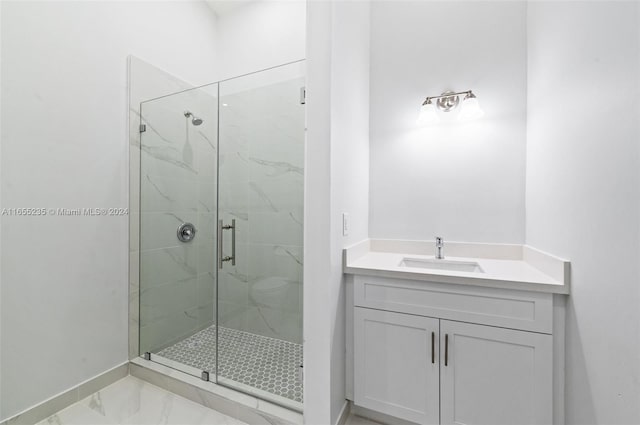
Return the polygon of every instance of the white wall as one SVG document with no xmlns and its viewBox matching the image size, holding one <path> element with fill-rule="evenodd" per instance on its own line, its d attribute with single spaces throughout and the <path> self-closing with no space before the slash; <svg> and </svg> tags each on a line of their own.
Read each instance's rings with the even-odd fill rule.
<svg viewBox="0 0 640 425">
<path fill-rule="evenodd" d="M 305 158 L 304 221 L 303 321 L 304 351 L 304 418 L 307 425 L 330 425 L 330 412 L 331 358 L 330 354 L 331 340 L 331 313 L 327 307 L 329 303 L 329 269 L 331 242 L 328 230 L 331 224 L 330 201 L 330 182 L 331 92 L 331 29 L 332 7 L 330 2 L 309 2 L 307 9 L 307 38 L 306 43 L 307 63 L 307 124 Z"/>
<path fill-rule="evenodd" d="M 345 403 L 345 294 L 342 270 L 342 248 L 367 238 L 368 211 L 369 51 L 369 22 L 370 6 L 368 2 L 310 2 L 308 16 L 308 79 L 305 226 L 305 291 L 304 295 L 305 357 L 305 424 L 335 424 Z M 342 212 L 350 213 L 351 223 L 349 235 L 345 238 L 342 233 Z"/>
<path fill-rule="evenodd" d="M 638 261 L 640 254 L 640 163 L 639 152 L 640 4 L 632 2 L 530 2 L 528 10 L 528 75 L 527 210 L 526 238 L 529 245 L 568 258 L 572 264 L 572 292 L 568 299 L 566 354 L 566 424 L 640 424 L 640 271 Z"/>
<path fill-rule="evenodd" d="M 214 18 L 202 2 L 42 2 L 2 1 L 2 130 L 1 195 L 3 207 L 66 207 L 127 207 L 127 54 L 138 55 L 196 85 L 211 81 L 215 73 Z M 5 418 L 127 360 L 127 217 L 3 217 L 2 222 L 2 245 L 12 247 L 1 252 L 2 316 L 1 333 L 2 413 Z"/>
<path fill-rule="evenodd" d="M 345 402 L 346 349 L 345 344 L 345 284 L 342 269 L 342 249 L 368 238 L 369 188 L 369 128 L 370 18 L 371 8 L 369 2 L 338 2 L 334 5 L 333 18 L 333 42 L 331 82 L 331 215 L 330 236 L 331 240 L 329 309 L 331 313 L 331 423 L 336 423 Z M 343 235 L 343 213 L 349 213 L 348 236 Z"/>
<path fill-rule="evenodd" d="M 526 82 L 526 2 L 377 1 L 372 3 L 371 38 L 371 184 L 370 237 L 378 238 L 430 240 L 437 234 L 447 240 L 482 242 L 522 243 L 524 239 L 524 217 Z M 431 127 L 419 128 L 415 123 L 420 105 L 426 96 L 438 95 L 449 89 L 459 91 L 473 89 L 486 114 L 481 120 L 465 123 L 445 121 Z"/>
<path fill-rule="evenodd" d="M 218 63 L 217 79 L 226 79 L 267 68 L 302 59 L 305 55 L 306 5 L 305 0 L 292 0 L 288 1 L 276 0 L 248 2 L 244 5 L 219 14 L 217 21 Z"/>
<path fill-rule="evenodd" d="M 2 237 L 1 224 L 0 227 L 0 345 L 2 341 L 2 320 L 3 316 L 2 309 L 2 287 L 1 283 L 2 267 L 1 257 L 2 249 Z M 2 379 L 2 351 L 0 348 L 0 399 L 1 401 L 3 396 Z M 2 7 L 0 4 L 0 60 L 2 57 L 2 44 L 1 39 L 2 17 Z M 0 95 L 0 144 L 1 142 L 3 133 L 2 128 L 2 100 Z M 2 150 L 0 146 L 0 177 L 2 174 Z M 3 413 L 2 403 L 0 401 L 0 420 L 5 417 Z M 2 68 L 0 64 L 0 89 L 1 91 L 2 73 Z M 3 204 L 1 194 L 0 195 L 0 209 L 3 208 Z"/>
</svg>

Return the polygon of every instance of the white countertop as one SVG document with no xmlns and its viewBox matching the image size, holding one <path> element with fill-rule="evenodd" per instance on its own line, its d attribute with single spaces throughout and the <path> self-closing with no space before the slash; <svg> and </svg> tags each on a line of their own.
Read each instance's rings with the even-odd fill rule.
<svg viewBox="0 0 640 425">
<path fill-rule="evenodd" d="M 476 244 L 458 243 L 445 243 L 445 260 L 472 262 L 478 263 L 484 272 L 468 272 L 405 267 L 400 265 L 404 258 L 434 260 L 434 255 L 423 255 L 428 246 L 435 247 L 435 242 L 367 240 L 344 250 L 343 257 L 343 273 L 435 282 L 532 291 L 560 294 L 569 294 L 569 278 L 570 262 L 523 245 Z M 448 244 L 453 255 L 447 255 Z"/>
</svg>

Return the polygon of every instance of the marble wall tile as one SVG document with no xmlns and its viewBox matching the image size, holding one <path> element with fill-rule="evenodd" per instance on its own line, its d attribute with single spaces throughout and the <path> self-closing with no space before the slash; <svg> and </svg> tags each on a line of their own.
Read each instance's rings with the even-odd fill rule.
<svg viewBox="0 0 640 425">
<path fill-rule="evenodd" d="M 298 246 L 255 244 L 248 245 L 248 255 L 249 273 L 250 279 L 255 280 L 268 277 L 277 277 L 292 281 L 302 281 L 302 275 L 303 264 L 302 255 L 302 247 Z"/>
<path fill-rule="evenodd" d="M 207 146 L 195 149 L 196 154 L 196 163 L 199 181 L 206 183 L 211 183 L 215 184 L 217 176 L 218 162 L 217 151 L 209 148 L 208 143 L 212 143 L 215 141 L 214 136 L 211 136 L 206 139 Z"/>
<path fill-rule="evenodd" d="M 215 212 L 209 213 L 200 212 L 198 215 L 198 223 L 199 227 L 200 227 L 196 236 L 200 245 L 216 246 L 217 240 L 217 215 Z"/>
<path fill-rule="evenodd" d="M 200 298 L 213 293 L 215 281 L 209 278 L 215 273 L 216 220 L 217 130 L 217 99 L 205 90 L 197 89 L 145 102 L 141 106 L 141 115 L 148 128 L 141 138 L 141 165 L 142 173 L 141 200 L 142 216 L 140 232 L 141 258 L 141 315 L 142 319 L 141 338 L 145 347 L 152 351 L 191 334 L 212 323 L 215 317 L 214 298 Z M 176 229 L 183 222 L 193 222 L 197 231 L 194 241 L 185 244 L 176 238 Z M 193 125 L 191 119 L 184 116 L 184 111 L 190 111 L 204 121 L 198 126 Z M 204 289 L 206 283 L 212 286 Z"/>
<path fill-rule="evenodd" d="M 211 301 L 204 304 L 191 309 L 188 314 L 196 316 L 198 325 L 197 329 L 198 331 L 203 329 L 209 327 L 215 323 L 215 302 Z"/>
<path fill-rule="evenodd" d="M 302 330 L 299 324 L 302 320 L 302 315 L 288 312 L 278 309 L 263 307 L 251 306 L 246 312 L 246 331 L 270 337 L 284 340 L 300 344 L 303 342 L 302 336 Z"/>
<path fill-rule="evenodd" d="M 218 322 L 220 326 L 247 331 L 247 312 L 248 308 L 246 304 L 235 304 L 222 300 L 218 300 Z"/>
<path fill-rule="evenodd" d="M 140 252 L 140 286 L 143 291 L 151 287 L 174 282 L 180 282 L 197 276 L 197 272 L 198 252 L 197 245 L 183 244 L 185 245 L 144 251 Z"/>
<path fill-rule="evenodd" d="M 239 243 L 247 250 L 238 256 L 238 264 L 247 268 L 228 269 L 219 275 L 220 301 L 219 324 L 269 336 L 286 335 L 287 340 L 300 342 L 302 333 L 301 306 L 303 212 L 304 160 L 304 108 L 299 103 L 299 89 L 303 84 L 303 80 L 289 80 L 266 85 L 255 85 L 250 89 L 231 92 L 228 86 L 221 85 L 221 102 L 227 105 L 220 108 L 220 209 L 222 217 L 240 217 L 244 220 L 238 222 Z"/>
<path fill-rule="evenodd" d="M 140 166 L 142 175 L 157 176 L 173 179 L 186 180 L 192 181 L 197 179 L 197 168 L 193 152 L 192 144 L 188 143 L 188 135 L 193 131 L 185 120 L 179 108 L 168 110 L 164 104 L 158 105 L 152 101 L 142 105 L 142 121 L 147 126 L 147 130 L 141 137 L 141 159 Z M 172 97 L 168 97 L 155 102 L 168 102 Z"/>
<path fill-rule="evenodd" d="M 299 302 L 302 290 L 302 284 L 300 281 L 288 280 L 277 277 L 268 277 L 250 282 L 248 297 L 250 306 L 263 307 L 290 313 L 302 314 Z"/>
<path fill-rule="evenodd" d="M 197 269 L 198 276 L 208 274 L 213 279 L 213 283 L 215 283 L 215 274 L 217 266 L 217 255 L 216 257 L 217 247 L 215 244 L 207 243 L 201 243 L 202 241 L 198 240 L 194 240 L 194 243 L 197 247 L 198 254 Z"/>
<path fill-rule="evenodd" d="M 212 305 L 215 301 L 215 293 L 216 289 L 215 280 L 215 273 L 206 272 L 198 275 L 197 280 L 197 290 L 198 302 L 202 305 L 211 303 Z"/>
<path fill-rule="evenodd" d="M 222 284 L 219 287 L 219 296 L 221 300 L 237 305 L 248 306 L 249 298 L 249 285 L 246 279 L 242 279 L 242 276 L 237 276 L 226 271 L 218 275 Z"/>
<path fill-rule="evenodd" d="M 143 213 L 156 212 L 193 212 L 198 211 L 198 188 L 192 179 L 186 180 L 182 180 L 172 176 L 158 176 L 144 174 L 141 180 L 141 210 Z"/>
<path fill-rule="evenodd" d="M 198 300 L 197 296 L 198 290 L 198 282 L 196 277 L 177 282 L 170 282 L 163 285 L 153 286 L 147 289 L 143 289 L 141 292 L 140 314 L 141 326 L 148 326 L 154 323 L 186 312 L 198 304 Z"/>
<path fill-rule="evenodd" d="M 181 247 L 185 244 L 177 239 L 177 230 L 180 225 L 187 222 L 193 223 L 197 230 L 196 238 L 206 237 L 203 232 L 207 232 L 206 225 L 212 223 L 201 223 L 197 212 L 159 212 L 157 213 L 141 213 L 141 238 L 140 242 L 142 251 L 147 251 L 160 248 Z"/>
<path fill-rule="evenodd" d="M 141 326 L 140 331 L 140 352 L 156 352 L 185 338 L 200 330 L 198 326 L 199 318 L 197 314 L 189 310 L 186 312 L 183 311 L 174 315 L 169 316 L 158 321 L 154 322 L 147 326 Z"/>
<path fill-rule="evenodd" d="M 215 214 L 217 206 L 217 186 L 215 181 L 210 181 L 199 181 L 197 187 L 197 206 L 198 212 L 203 213 L 208 213 Z"/>
<path fill-rule="evenodd" d="M 141 134 L 138 127 L 143 123 L 140 108 L 141 102 L 190 88 L 191 85 L 177 78 L 134 56 L 130 56 L 128 69 L 129 75 L 128 81 L 129 97 L 129 226 L 129 251 L 136 254 L 130 256 L 129 273 L 130 278 L 129 339 L 129 357 L 133 358 L 139 355 L 138 339 L 139 331 L 138 309 L 139 295 L 139 239 L 140 231 L 139 224 L 141 172 Z M 151 134 L 144 132 L 147 136 Z"/>
<path fill-rule="evenodd" d="M 220 189 L 228 187 L 232 191 L 235 184 L 243 185 L 239 193 L 246 193 L 246 185 L 248 180 L 249 166 L 249 161 L 247 153 L 241 150 L 231 150 L 232 146 L 225 146 L 221 145 L 221 151 L 219 161 L 220 172 L 219 177 L 221 186 Z M 225 140 L 221 134 L 221 141 Z"/>
<path fill-rule="evenodd" d="M 206 121 L 194 131 L 193 144 L 194 142 L 194 149 L 199 152 L 199 155 L 209 155 L 217 153 L 218 149 L 217 140 L 217 116 L 206 111 L 207 118 Z M 217 162 L 217 154 L 214 161 Z"/>
<path fill-rule="evenodd" d="M 251 213 L 249 224 L 249 243 L 256 244 L 262 244 L 292 246 L 300 246 L 300 238 L 302 229 L 298 217 L 302 217 L 302 208 L 295 208 L 299 211 L 292 211 L 293 208 L 287 211 L 267 212 L 259 212 Z"/>
<path fill-rule="evenodd" d="M 259 212 L 292 211 L 299 213 L 302 210 L 303 206 L 300 202 L 304 194 L 304 177 L 296 173 L 289 173 L 274 177 L 263 175 L 261 176 L 257 171 L 251 174 L 251 185 L 248 194 L 249 198 L 248 201 L 252 211 Z M 260 174 L 264 171 L 260 169 Z"/>
</svg>

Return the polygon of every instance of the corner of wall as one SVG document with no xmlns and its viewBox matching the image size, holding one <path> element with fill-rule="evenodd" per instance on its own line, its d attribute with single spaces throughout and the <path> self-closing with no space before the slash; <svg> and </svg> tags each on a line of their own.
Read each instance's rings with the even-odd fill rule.
<svg viewBox="0 0 640 425">
<path fill-rule="evenodd" d="M 331 393 L 331 423 L 337 423 L 343 410 L 346 396 L 346 295 L 344 277 L 342 270 L 342 249 L 368 237 L 369 204 L 369 129 L 370 49 L 370 2 L 338 2 L 333 4 L 332 12 L 331 91 L 331 141 L 330 146 L 331 186 L 330 190 L 331 214 L 331 260 L 330 303 L 332 310 Z M 343 234 L 343 213 L 349 213 L 349 227 L 347 235 Z"/>
</svg>

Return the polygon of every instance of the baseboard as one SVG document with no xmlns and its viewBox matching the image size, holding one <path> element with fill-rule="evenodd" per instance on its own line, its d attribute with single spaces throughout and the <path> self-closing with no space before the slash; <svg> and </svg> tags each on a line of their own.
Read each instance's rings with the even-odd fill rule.
<svg viewBox="0 0 640 425">
<path fill-rule="evenodd" d="M 39 422 L 111 384 L 125 377 L 129 374 L 129 361 L 124 363 L 83 382 L 78 385 L 32 407 L 0 423 L 0 425 L 33 425 Z"/>
<path fill-rule="evenodd" d="M 351 411 L 354 415 L 363 417 L 371 421 L 377 422 L 381 424 L 392 425 L 416 425 L 415 423 L 394 417 L 365 408 L 359 406 L 353 405 Z"/>
<path fill-rule="evenodd" d="M 349 416 L 351 408 L 351 403 L 347 400 L 346 399 L 342 408 L 335 424 L 336 425 L 345 425 L 346 422 Z"/>
</svg>

